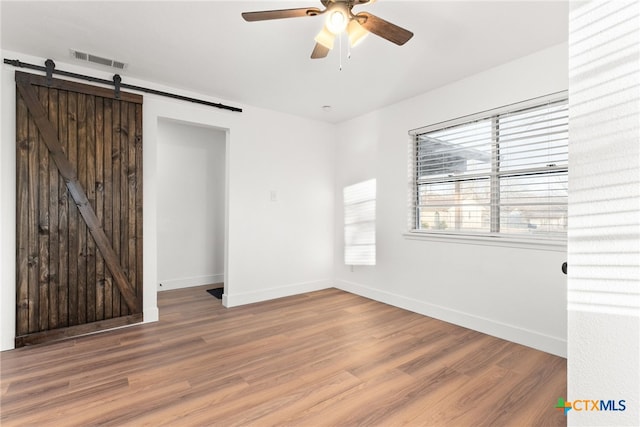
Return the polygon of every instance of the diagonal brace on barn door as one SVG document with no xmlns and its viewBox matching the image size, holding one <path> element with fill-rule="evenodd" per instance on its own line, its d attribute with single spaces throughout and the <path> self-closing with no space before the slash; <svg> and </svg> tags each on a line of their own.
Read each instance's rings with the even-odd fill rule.
<svg viewBox="0 0 640 427">
<path fill-rule="evenodd" d="M 86 194 L 79 181 L 75 170 L 63 151 L 56 130 L 48 119 L 45 111 L 38 99 L 37 95 L 27 78 L 15 76 L 17 88 L 38 128 L 41 135 L 75 203 L 107 265 L 121 294 L 130 310 L 135 311 L 139 309 L 135 290 L 128 280 L 122 269 L 116 254 L 87 198 Z"/>
</svg>

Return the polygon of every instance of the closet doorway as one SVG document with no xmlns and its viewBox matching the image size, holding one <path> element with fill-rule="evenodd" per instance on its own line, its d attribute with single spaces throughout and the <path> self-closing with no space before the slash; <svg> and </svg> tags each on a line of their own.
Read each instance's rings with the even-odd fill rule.
<svg viewBox="0 0 640 427">
<path fill-rule="evenodd" d="M 205 285 L 223 286 L 225 271 L 225 194 L 226 146 L 227 132 L 222 129 L 165 119 L 159 119 L 158 124 L 157 180 L 158 202 L 157 209 L 158 291 Z"/>
</svg>

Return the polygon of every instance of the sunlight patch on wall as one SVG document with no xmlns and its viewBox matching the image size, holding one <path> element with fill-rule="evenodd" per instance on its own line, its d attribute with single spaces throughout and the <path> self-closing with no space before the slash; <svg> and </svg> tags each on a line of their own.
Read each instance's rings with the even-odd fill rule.
<svg viewBox="0 0 640 427">
<path fill-rule="evenodd" d="M 640 7 L 634 2 L 589 2 L 573 10 L 570 21 L 570 109 L 569 247 L 568 310 L 619 314 L 640 315 L 640 69 Z"/>
<path fill-rule="evenodd" d="M 346 265 L 376 265 L 376 237 L 375 233 L 376 217 L 376 178 L 351 185 L 343 188 L 344 208 L 344 230 L 345 248 L 344 261 Z"/>
</svg>

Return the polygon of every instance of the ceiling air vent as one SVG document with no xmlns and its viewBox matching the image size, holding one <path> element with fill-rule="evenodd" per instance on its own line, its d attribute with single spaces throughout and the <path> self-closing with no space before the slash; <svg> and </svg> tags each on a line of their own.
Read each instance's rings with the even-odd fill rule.
<svg viewBox="0 0 640 427">
<path fill-rule="evenodd" d="M 79 60 L 97 64 L 113 68 L 120 70 L 125 70 L 127 67 L 129 65 L 123 62 L 110 59 L 91 54 L 70 49 L 70 51 L 72 58 Z"/>
</svg>

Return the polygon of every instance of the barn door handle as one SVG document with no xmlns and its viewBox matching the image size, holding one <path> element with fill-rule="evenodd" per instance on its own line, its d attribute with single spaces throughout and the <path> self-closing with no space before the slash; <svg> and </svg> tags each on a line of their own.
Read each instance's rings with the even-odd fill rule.
<svg viewBox="0 0 640 427">
<path fill-rule="evenodd" d="M 562 271 L 566 276 L 567 272 L 568 266 L 567 262 L 564 262 L 562 265 Z"/>
</svg>

